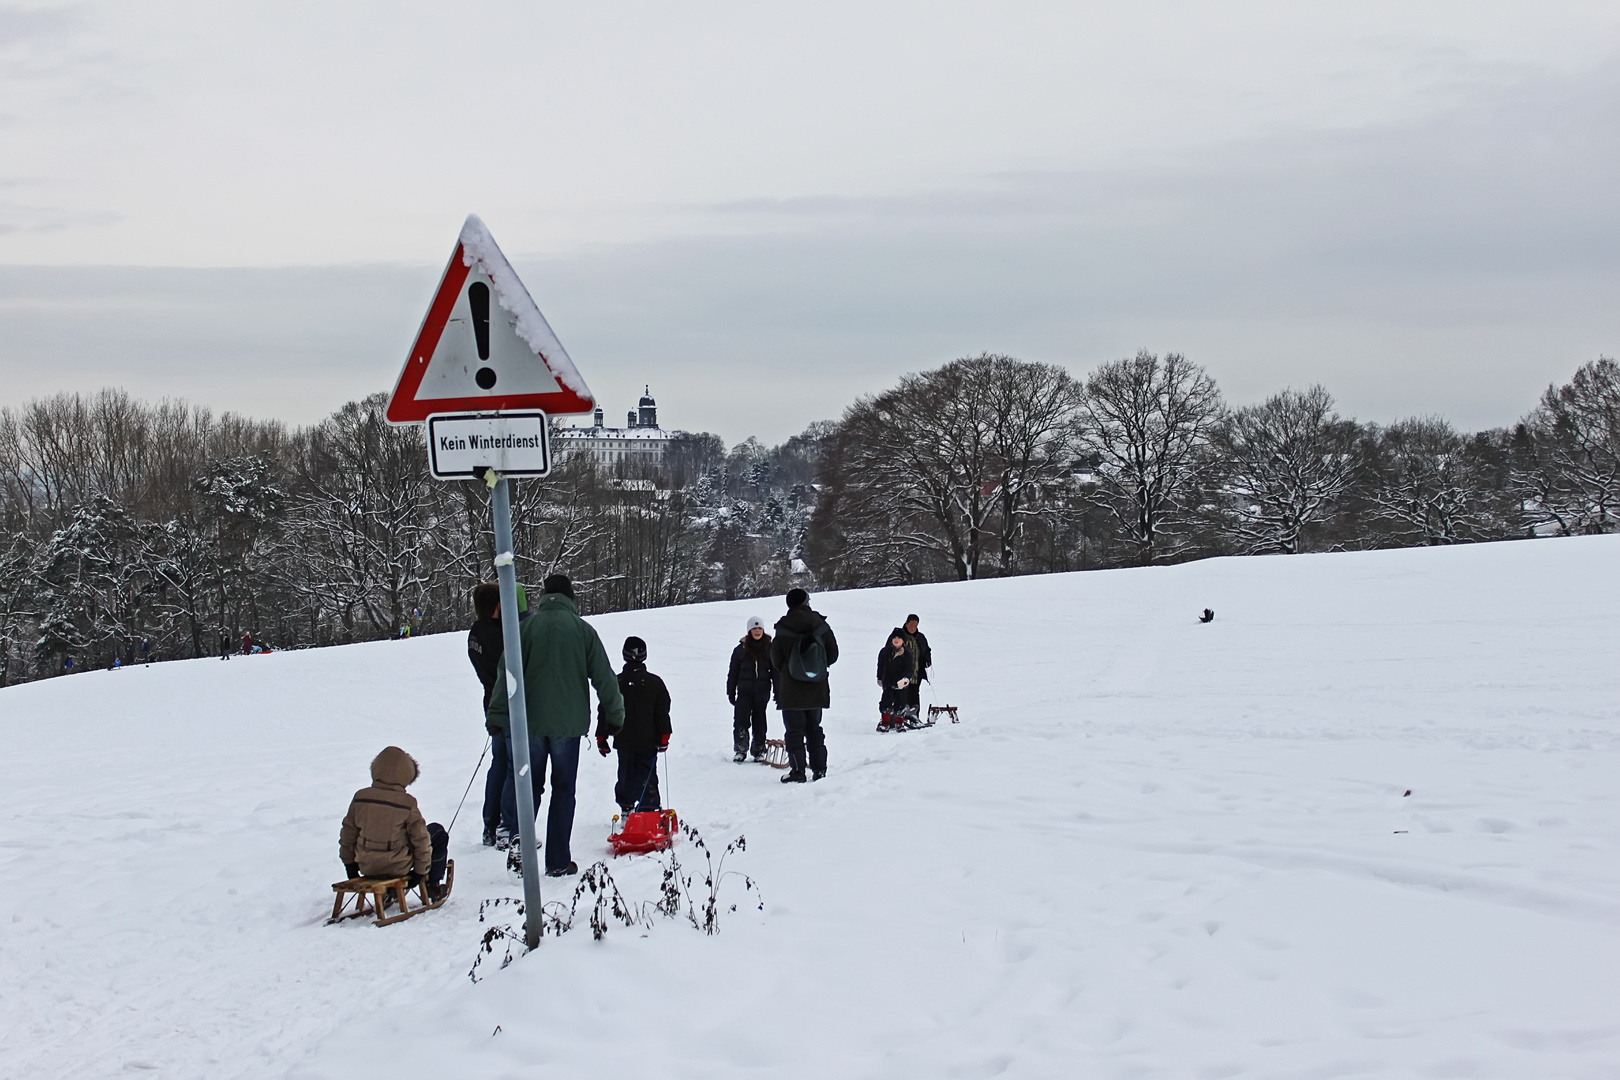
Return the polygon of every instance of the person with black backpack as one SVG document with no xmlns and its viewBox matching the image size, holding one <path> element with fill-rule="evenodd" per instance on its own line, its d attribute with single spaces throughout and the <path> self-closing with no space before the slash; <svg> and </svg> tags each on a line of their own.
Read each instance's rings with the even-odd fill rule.
<svg viewBox="0 0 1620 1080">
<path fill-rule="evenodd" d="M 827 759 L 821 712 L 830 705 L 829 667 L 838 660 L 838 646 L 834 635 L 824 616 L 810 608 L 808 592 L 796 587 L 786 594 L 788 613 L 776 623 L 770 658 L 778 674 L 776 690 L 777 705 L 783 716 L 786 748 L 791 770 L 780 779 L 784 783 L 805 783 L 807 763 L 811 779 L 820 780 L 827 774 Z"/>
</svg>

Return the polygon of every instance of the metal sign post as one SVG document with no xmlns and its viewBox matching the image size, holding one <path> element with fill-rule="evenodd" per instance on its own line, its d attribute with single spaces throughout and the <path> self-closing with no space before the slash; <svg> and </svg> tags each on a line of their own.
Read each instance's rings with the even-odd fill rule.
<svg viewBox="0 0 1620 1080">
<path fill-rule="evenodd" d="M 525 905 L 524 935 L 527 948 L 534 949 L 538 946 L 542 917 L 533 784 L 519 620 L 508 478 L 501 476 L 493 485 L 492 497 L 496 566 L 501 598 L 503 640 L 508 700 L 508 731 L 511 739 Z"/>
<path fill-rule="evenodd" d="M 548 415 L 584 414 L 595 409 L 595 399 L 534 301 L 480 219 L 469 215 L 387 407 L 387 421 L 397 425 L 426 423 L 429 470 L 437 480 L 485 480 L 492 489 L 496 567 L 501 599 L 503 640 L 524 888 L 526 946 L 538 946 L 542 921 L 532 768 L 528 731 L 508 476 L 545 477 L 551 468 Z"/>
</svg>

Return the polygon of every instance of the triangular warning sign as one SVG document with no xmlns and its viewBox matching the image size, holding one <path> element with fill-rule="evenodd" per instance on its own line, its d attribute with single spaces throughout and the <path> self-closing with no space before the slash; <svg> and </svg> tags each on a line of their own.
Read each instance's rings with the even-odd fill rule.
<svg viewBox="0 0 1620 1080">
<path fill-rule="evenodd" d="M 587 413 L 595 409 L 594 397 L 481 219 L 469 215 L 387 407 L 386 418 L 393 424 L 417 423 L 436 413 L 540 409 L 551 415 Z"/>
</svg>

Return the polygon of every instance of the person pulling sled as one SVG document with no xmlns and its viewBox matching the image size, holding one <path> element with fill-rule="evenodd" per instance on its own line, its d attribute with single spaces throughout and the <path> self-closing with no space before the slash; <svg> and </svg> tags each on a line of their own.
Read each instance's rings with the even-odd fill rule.
<svg viewBox="0 0 1620 1080">
<path fill-rule="evenodd" d="M 913 725 L 918 715 L 909 703 L 908 688 L 915 683 L 916 667 L 913 652 L 908 646 L 905 631 L 897 627 L 892 632 L 886 645 L 879 651 L 877 663 L 877 678 L 882 690 L 880 705 L 881 717 L 877 727 L 879 732 L 903 730 Z"/>
<path fill-rule="evenodd" d="M 672 731 L 670 719 L 671 699 L 663 680 L 646 669 L 647 647 L 643 639 L 633 636 L 625 640 L 622 651 L 625 663 L 618 682 L 624 705 L 624 723 L 613 738 L 619 761 L 615 797 L 624 820 L 632 813 L 661 810 L 661 799 L 657 776 L 658 755 L 667 750 Z M 605 723 L 605 707 L 600 707 L 596 739 L 598 750 L 605 757 L 610 753 L 609 738 L 614 730 Z"/>
</svg>

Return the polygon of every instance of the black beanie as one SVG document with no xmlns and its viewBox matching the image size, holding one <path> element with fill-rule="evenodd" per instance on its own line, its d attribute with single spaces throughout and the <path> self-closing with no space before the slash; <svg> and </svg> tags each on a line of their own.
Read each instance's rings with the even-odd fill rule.
<svg viewBox="0 0 1620 1080">
<path fill-rule="evenodd" d="M 809 600 L 809 596 L 807 592 L 801 588 L 793 588 L 786 595 L 786 603 L 789 609 L 807 605 Z"/>
<path fill-rule="evenodd" d="M 542 586 L 543 592 L 548 594 L 557 593 L 573 598 L 574 594 L 571 581 L 567 575 L 560 573 L 555 573 L 545 578 Z"/>
<path fill-rule="evenodd" d="M 622 656 L 627 663 L 643 663 L 647 657 L 647 647 L 644 640 L 636 636 L 630 636 L 625 639 L 622 650 Z"/>
</svg>

